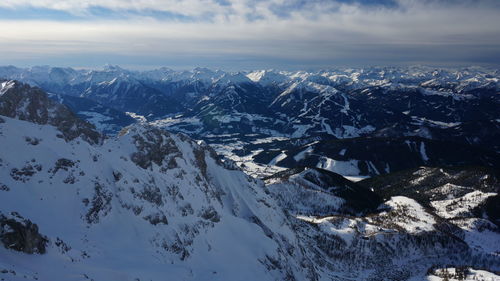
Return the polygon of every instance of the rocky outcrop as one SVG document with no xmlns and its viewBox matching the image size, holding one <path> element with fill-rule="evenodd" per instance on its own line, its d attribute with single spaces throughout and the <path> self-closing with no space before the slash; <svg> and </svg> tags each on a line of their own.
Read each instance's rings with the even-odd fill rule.
<svg viewBox="0 0 500 281">
<path fill-rule="evenodd" d="M 11 249 L 29 254 L 45 254 L 48 239 L 38 232 L 38 226 L 27 219 L 25 219 L 16 213 L 14 213 L 7 217 L 7 216 L 0 214 L 0 241 L 6 249 Z"/>
<path fill-rule="evenodd" d="M 131 133 L 137 150 L 131 155 L 131 159 L 135 164 L 144 169 L 150 168 L 153 163 L 161 166 L 163 162 L 166 162 L 168 167 L 172 168 L 176 166 L 175 157 L 181 156 L 180 152 L 170 134 L 163 130 L 150 126 L 145 127 L 132 125 L 124 129 L 120 132 L 120 135 Z"/>
<path fill-rule="evenodd" d="M 34 87 L 15 81 L 0 80 L 0 115 L 27 121 L 39 124 L 48 124 L 56 127 L 62 132 L 62 137 L 66 140 L 72 140 L 79 137 L 92 144 L 97 144 L 102 142 L 103 136 L 89 123 L 80 119 L 69 109 L 65 106 L 49 99 L 46 93 L 38 87 Z"/>
</svg>

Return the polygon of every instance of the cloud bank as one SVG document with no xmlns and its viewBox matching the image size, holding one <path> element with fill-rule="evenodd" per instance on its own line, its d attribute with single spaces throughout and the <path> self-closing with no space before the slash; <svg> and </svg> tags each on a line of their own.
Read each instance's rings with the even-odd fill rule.
<svg viewBox="0 0 500 281">
<path fill-rule="evenodd" d="M 500 64 L 500 1 L 488 0 L 335 0 L 184 0 L 100 0 L 75 1 L 31 0 L 5 0 L 0 3 L 0 51 L 3 58 L 1 64 L 31 65 L 36 64 L 52 64 L 90 67 L 107 63 L 146 68 L 163 65 L 180 68 L 202 66 L 231 69 L 252 68 L 321 68 L 339 65 L 400 64 L 418 63 L 443 65 L 454 64 Z"/>
</svg>

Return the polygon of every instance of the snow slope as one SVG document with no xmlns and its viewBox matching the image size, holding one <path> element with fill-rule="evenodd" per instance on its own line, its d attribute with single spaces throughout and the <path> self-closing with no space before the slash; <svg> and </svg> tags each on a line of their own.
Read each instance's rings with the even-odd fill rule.
<svg viewBox="0 0 500 281">
<path fill-rule="evenodd" d="M 107 140 L 102 146 L 92 145 L 78 138 L 68 142 L 58 137 L 58 129 L 48 125 L 39 125 L 2 116 L 0 142 L 5 149 L 0 150 L 0 183 L 7 187 L 0 196 L 0 213 L 10 217 L 16 213 L 38 225 L 39 232 L 48 238 L 47 254 L 32 256 L 6 249 L 0 249 L 0 268 L 17 272 L 10 280 L 16 280 L 24 275 L 41 280 L 80 280 L 87 277 L 96 280 L 162 280 L 166 274 L 176 280 L 204 280 L 208 279 L 243 280 L 258 278 L 262 280 L 277 280 L 291 274 L 299 279 L 306 278 L 307 270 L 297 265 L 300 256 L 291 256 L 282 249 L 283 243 L 293 248 L 298 247 L 294 233 L 287 225 L 286 218 L 264 191 L 262 184 L 250 179 L 240 171 L 224 169 L 214 158 L 210 149 L 185 137 L 137 125 L 129 128 L 120 137 Z M 270 263 L 275 264 L 274 270 L 267 269 Z M 164 157 L 154 158 L 159 153 Z"/>
<path fill-rule="evenodd" d="M 5 83 L 0 100 L 0 241 L 0 278 L 7 280 L 205 280 L 405 280 L 426 276 L 430 266 L 465 265 L 499 270 L 498 245 L 498 227 L 488 219 L 477 217 L 473 211 L 498 194 L 495 185 L 490 188 L 496 194 L 469 191 L 461 195 L 453 195 L 474 187 L 438 186 L 439 196 L 427 205 L 407 195 L 395 194 L 383 202 L 373 194 L 373 190 L 351 182 L 337 174 L 317 168 L 285 171 L 263 182 L 246 175 L 230 160 L 219 157 L 212 148 L 202 141 L 195 141 L 185 135 L 171 133 L 145 123 L 131 125 L 112 138 L 104 138 L 89 124 L 79 119 L 67 108 L 48 99 L 42 90 L 23 85 Z M 431 146 L 415 146 L 419 159 L 430 156 Z M 287 157 L 301 159 L 311 152 L 303 147 Z M 333 152 L 346 158 L 354 149 L 343 146 Z M 317 82 L 324 78 L 296 73 L 293 79 L 310 79 Z M 411 180 L 422 183 L 423 170 L 407 176 Z M 103 75 L 107 77 L 124 70 L 111 66 Z M 273 158 L 278 164 L 286 153 L 277 149 Z M 325 168 L 344 168 L 325 158 Z M 254 147 L 264 145 L 259 139 L 252 139 Z M 467 205 L 460 205 L 459 196 L 467 199 Z M 442 197 L 451 188 L 452 198 Z M 347 101 L 341 106 L 348 111 Z"/>
</svg>

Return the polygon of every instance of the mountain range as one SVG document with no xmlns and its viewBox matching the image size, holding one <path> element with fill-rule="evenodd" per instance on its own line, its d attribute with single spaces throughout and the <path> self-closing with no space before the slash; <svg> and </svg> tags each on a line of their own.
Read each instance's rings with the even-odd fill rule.
<svg viewBox="0 0 500 281">
<path fill-rule="evenodd" d="M 43 89 L 54 99 L 68 106 L 82 118 L 94 124 L 99 130 L 108 134 L 116 134 L 120 129 L 137 121 L 144 122 L 175 132 L 182 132 L 196 139 L 202 139 L 216 148 L 221 153 L 240 163 L 256 164 L 260 167 L 249 172 L 268 177 L 269 164 L 285 160 L 284 167 L 296 167 L 306 163 L 320 167 L 336 167 L 332 171 L 346 174 L 342 167 L 348 167 L 348 174 L 354 176 L 371 176 L 404 169 L 409 167 L 379 156 L 375 161 L 371 155 L 343 156 L 320 150 L 339 140 L 350 142 L 349 146 L 365 145 L 364 150 L 378 150 L 382 143 L 391 142 L 389 149 L 394 147 L 404 155 L 411 155 L 412 165 L 478 165 L 494 166 L 498 162 L 500 117 L 499 106 L 500 75 L 498 70 L 475 67 L 455 69 L 439 69 L 422 66 L 406 67 L 380 67 L 353 69 L 337 69 L 313 72 L 268 70 L 240 72 L 235 73 L 198 68 L 188 71 L 176 71 L 166 68 L 148 71 L 132 71 L 108 65 L 103 70 L 79 70 L 44 66 L 30 68 L 0 67 L 0 77 L 18 80 Z M 460 160 L 453 159 L 453 150 L 466 151 Z M 425 148 L 436 150 L 436 157 L 426 158 Z M 316 142 L 312 157 L 308 152 L 297 155 Z M 265 152 L 257 149 L 255 144 L 270 143 Z M 324 164 L 335 160 L 336 165 Z"/>
<path fill-rule="evenodd" d="M 80 70 L 51 67 L 0 67 L 0 166 L 0 242 L 0 279 L 12 280 L 425 280 L 500 278 L 499 237 L 500 142 L 499 71 L 481 68 L 433 69 L 428 67 L 345 69 L 312 72 L 267 70 L 231 73 L 200 68 L 189 71 L 176 71 L 164 68 L 152 71 L 131 71 L 109 65 L 102 70 Z"/>
</svg>

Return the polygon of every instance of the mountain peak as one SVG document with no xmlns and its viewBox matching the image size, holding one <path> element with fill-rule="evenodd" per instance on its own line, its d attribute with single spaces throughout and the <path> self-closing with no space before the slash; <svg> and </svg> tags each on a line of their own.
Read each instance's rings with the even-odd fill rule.
<svg viewBox="0 0 500 281">
<path fill-rule="evenodd" d="M 44 91 L 37 87 L 32 87 L 26 84 L 11 80 L 11 81 L 4 80 L 1 84 L 0 97 L 0 114 L 5 116 L 38 124 L 48 124 L 57 127 L 61 132 L 66 140 L 71 140 L 80 137 L 92 144 L 97 144 L 102 142 L 102 135 L 96 131 L 94 126 L 80 119 L 70 110 L 65 106 L 50 99 Z"/>
<path fill-rule="evenodd" d="M 267 86 L 273 84 L 279 85 L 290 80 L 291 79 L 287 76 L 278 71 L 274 70 L 270 69 L 272 70 L 263 70 L 251 72 L 247 74 L 247 77 L 254 82 L 258 83 L 262 85 Z"/>
<path fill-rule="evenodd" d="M 226 73 L 221 77 L 214 82 L 214 83 L 219 84 L 246 84 L 250 84 L 254 82 L 248 78 L 245 74 L 241 72 L 236 72 L 238 73 Z"/>
<path fill-rule="evenodd" d="M 117 65 L 107 64 L 105 64 L 103 68 L 103 71 L 112 72 L 121 72 L 126 71 L 126 70 Z"/>
</svg>

